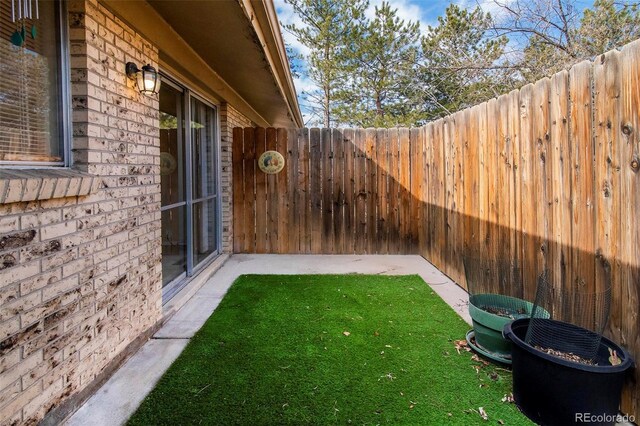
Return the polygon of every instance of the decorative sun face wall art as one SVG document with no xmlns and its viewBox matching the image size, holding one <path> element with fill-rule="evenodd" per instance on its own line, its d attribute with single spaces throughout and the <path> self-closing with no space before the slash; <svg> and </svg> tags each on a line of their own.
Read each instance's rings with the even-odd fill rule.
<svg viewBox="0 0 640 426">
<path fill-rule="evenodd" d="M 279 152 L 270 150 L 265 152 L 259 157 L 258 161 L 258 165 L 261 171 L 267 174 L 276 174 L 280 172 L 284 168 L 285 162 L 284 158 Z"/>
</svg>

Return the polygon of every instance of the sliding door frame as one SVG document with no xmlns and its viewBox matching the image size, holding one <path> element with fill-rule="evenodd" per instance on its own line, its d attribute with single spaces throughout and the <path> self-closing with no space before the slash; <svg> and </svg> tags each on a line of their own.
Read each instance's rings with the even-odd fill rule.
<svg viewBox="0 0 640 426">
<path fill-rule="evenodd" d="M 167 302 L 189 283 L 190 279 L 199 273 L 215 259 L 221 253 L 222 237 L 221 175 L 220 122 L 219 106 L 209 100 L 176 78 L 165 72 L 161 72 L 162 84 L 166 84 L 183 93 L 183 106 L 184 116 L 182 122 L 177 124 L 183 126 L 185 151 L 184 165 L 185 171 L 186 241 L 186 271 L 181 274 L 162 288 L 162 296 L 163 304 Z M 192 120 L 191 99 L 195 99 L 212 109 L 214 116 L 212 133 L 212 148 L 214 155 L 215 196 L 206 196 L 193 200 L 193 185 L 197 170 L 194 170 L 193 160 L 194 156 L 191 124 Z M 216 246 L 214 251 L 199 262 L 194 265 L 194 204 L 201 202 L 206 202 L 210 199 L 215 199 L 214 207 L 216 236 L 215 241 Z M 162 206 L 161 211 L 169 209 L 178 205 Z"/>
</svg>

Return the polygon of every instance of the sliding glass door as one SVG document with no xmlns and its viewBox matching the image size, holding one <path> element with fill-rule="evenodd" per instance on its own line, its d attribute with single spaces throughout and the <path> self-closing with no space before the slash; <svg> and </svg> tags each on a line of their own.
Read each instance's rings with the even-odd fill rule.
<svg viewBox="0 0 640 426">
<path fill-rule="evenodd" d="M 205 259 L 217 250 L 217 207 L 218 203 L 217 160 L 216 144 L 212 143 L 215 139 L 215 111 L 202 102 L 196 99 L 191 99 L 191 135 L 193 159 L 192 169 L 197 171 L 197 178 L 192 181 L 193 201 L 193 245 L 194 263 L 196 264 Z"/>
<path fill-rule="evenodd" d="M 195 273 L 218 254 L 220 226 L 218 163 L 219 159 L 219 147 L 217 133 L 217 119 L 215 107 L 194 95 L 186 89 L 168 79 L 163 79 L 160 94 L 161 187 L 163 299 L 168 301 L 186 282 L 188 277 Z"/>
<path fill-rule="evenodd" d="M 161 185 L 162 253 L 163 287 L 180 277 L 186 277 L 187 256 L 187 242 L 186 221 L 187 209 L 186 186 L 186 147 L 184 130 L 182 124 L 184 120 L 184 92 L 180 89 L 167 84 L 163 84 L 159 95 L 160 105 L 160 163 Z"/>
</svg>

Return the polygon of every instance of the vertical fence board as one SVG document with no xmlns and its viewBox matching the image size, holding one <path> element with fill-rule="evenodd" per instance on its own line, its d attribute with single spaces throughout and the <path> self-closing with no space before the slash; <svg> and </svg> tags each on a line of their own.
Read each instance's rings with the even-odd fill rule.
<svg viewBox="0 0 640 426">
<path fill-rule="evenodd" d="M 374 152 L 377 169 L 377 181 L 376 185 L 377 189 L 377 209 L 376 232 L 377 238 L 376 253 L 381 254 L 389 254 L 388 239 L 388 216 L 389 218 L 388 207 L 389 202 L 388 195 L 388 187 L 387 183 L 388 177 L 388 131 L 385 129 L 378 129 L 376 133 L 377 147 Z M 394 203 L 395 199 L 390 201 Z"/>
<path fill-rule="evenodd" d="M 519 283 L 520 287 L 517 292 L 512 293 L 518 297 L 523 297 L 523 260 L 522 256 L 523 234 L 521 231 L 522 227 L 522 203 L 521 199 L 522 195 L 520 167 L 521 162 L 520 157 L 520 152 L 521 148 L 520 143 L 521 139 L 520 130 L 520 91 L 512 91 L 509 95 L 508 99 L 509 107 L 509 127 L 511 142 L 511 154 L 510 158 L 511 168 L 511 186 L 510 195 L 514 201 L 514 208 L 511 209 L 510 220 L 510 230 L 512 245 L 512 249 L 511 258 L 518 267 L 514 272 L 514 281 Z"/>
<path fill-rule="evenodd" d="M 557 74 L 551 79 L 549 109 L 551 127 L 548 162 L 552 177 L 552 192 L 549 197 L 552 207 L 550 214 L 549 240 L 549 253 L 547 265 L 551 273 L 552 278 L 564 287 L 569 279 L 567 272 L 571 263 L 571 254 L 568 248 L 571 246 L 571 171 L 568 120 L 569 113 L 568 72 L 564 71 Z"/>
<path fill-rule="evenodd" d="M 365 132 L 363 130 L 355 132 L 354 143 L 355 150 L 354 153 L 354 186 L 355 208 L 355 245 L 354 249 L 356 253 L 367 253 L 366 238 L 367 221 L 366 210 L 366 166 L 365 143 Z"/>
<path fill-rule="evenodd" d="M 309 196 L 311 201 L 310 228 L 311 239 L 310 242 L 310 249 L 311 253 L 322 253 L 322 230 L 323 224 L 322 219 L 323 215 L 322 206 L 322 194 L 321 190 L 323 177 L 321 172 L 322 168 L 322 154 L 321 133 L 319 128 L 312 128 L 310 132 L 310 191 Z"/>
<path fill-rule="evenodd" d="M 322 253 L 333 253 L 334 244 L 333 213 L 334 209 L 332 191 L 333 193 L 332 160 L 332 152 L 331 129 L 323 128 L 321 131 L 321 142 L 322 158 L 321 169 L 322 177 L 321 181 L 322 217 L 322 226 L 321 241 Z"/>
<path fill-rule="evenodd" d="M 509 159 L 510 151 L 509 124 L 509 105 L 507 95 L 503 95 L 497 99 L 496 106 L 497 117 L 496 128 L 497 126 L 496 139 L 496 156 L 495 163 L 496 177 L 494 181 L 496 183 L 495 194 L 495 214 L 496 220 L 495 229 L 496 235 L 493 240 L 497 243 L 495 252 L 496 258 L 502 260 L 506 263 L 512 261 L 510 254 L 511 251 L 509 233 L 509 213 L 512 208 L 511 200 L 509 190 L 510 174 Z M 511 275 L 511 268 L 500 271 L 500 275 L 509 279 L 501 279 L 500 283 L 506 294 L 513 294 L 514 288 L 514 282 Z"/>
<path fill-rule="evenodd" d="M 267 209 L 266 240 L 267 244 L 266 253 L 279 253 L 278 241 L 279 239 L 279 209 L 280 189 L 278 183 L 278 175 L 274 174 L 265 174 L 267 191 L 266 199 L 267 205 Z M 266 150 L 271 151 L 278 151 L 277 130 L 274 128 L 266 128 Z"/>
<path fill-rule="evenodd" d="M 292 197 L 289 191 L 290 189 L 288 184 L 290 171 L 289 163 L 291 150 L 288 140 L 288 136 L 289 132 L 283 128 L 276 129 L 277 149 L 283 156 L 285 163 L 283 170 L 279 173 L 275 175 L 276 181 L 276 191 L 277 215 L 276 214 L 278 240 L 277 241 L 277 253 L 289 253 L 289 232 L 293 227 L 292 221 L 289 221 L 289 211 L 293 209 Z"/>
<path fill-rule="evenodd" d="M 409 216 L 410 224 L 409 228 L 410 236 L 410 244 L 408 253 L 416 253 L 419 249 L 419 240 L 423 227 L 423 221 L 420 196 L 421 191 L 422 177 L 424 166 L 422 162 L 423 156 L 423 142 L 422 137 L 423 133 L 422 129 L 416 128 L 410 129 L 410 152 L 409 157 L 410 169 L 410 189 L 409 194 L 411 203 Z"/>
<path fill-rule="evenodd" d="M 301 203 L 299 189 L 297 185 L 299 173 L 299 143 L 298 138 L 299 134 L 299 130 L 295 129 L 287 129 L 287 154 L 286 156 L 287 178 L 286 182 L 288 194 L 288 205 L 286 215 L 282 215 L 284 222 L 283 226 L 288 227 L 288 241 L 285 253 L 301 253 L 300 240 L 300 213 L 303 209 Z"/>
<path fill-rule="evenodd" d="M 345 209 L 344 221 L 345 227 L 345 235 L 344 254 L 351 254 L 355 253 L 354 240 L 355 242 L 355 225 L 356 221 L 355 214 L 355 203 L 356 199 L 354 195 L 355 174 L 354 163 L 354 151 L 355 147 L 354 140 L 354 129 L 345 129 L 343 133 L 344 141 L 345 175 L 344 179 L 345 187 L 345 199 L 344 197 Z"/>
<path fill-rule="evenodd" d="M 428 251 L 429 242 L 428 225 L 430 219 L 428 215 L 429 211 L 428 204 L 428 198 L 427 194 L 429 183 L 429 176 L 430 170 L 429 157 L 428 136 L 427 127 L 423 127 L 421 130 L 421 148 L 422 158 L 419 165 L 422 174 L 419 188 L 418 199 L 420 203 L 421 218 L 422 218 L 419 231 L 419 242 L 418 253 L 424 253 Z"/>
<path fill-rule="evenodd" d="M 502 260 L 499 255 L 500 239 L 500 230 L 498 226 L 500 202 L 500 194 L 501 188 L 498 187 L 499 148 L 501 144 L 500 138 L 501 124 L 500 112 L 498 103 L 496 99 L 492 99 L 487 104 L 486 115 L 487 113 L 487 133 L 484 162 L 485 179 L 487 195 L 485 216 L 487 221 L 484 238 L 485 238 L 485 247 L 487 258 L 492 260 Z M 508 289 L 500 288 L 502 294 L 508 294 Z M 500 281 L 501 286 L 504 281 Z"/>
<path fill-rule="evenodd" d="M 310 179 L 311 175 L 310 166 L 310 136 L 309 129 L 302 129 L 300 135 L 298 142 L 299 146 L 298 185 L 298 189 L 300 196 L 300 241 L 301 253 L 311 253 L 311 214 Z"/>
<path fill-rule="evenodd" d="M 439 265 L 445 265 L 446 255 L 446 251 L 445 247 L 446 241 L 446 218 L 445 214 L 446 208 L 446 170 L 445 157 L 446 153 L 445 148 L 444 133 L 445 121 L 442 118 L 434 123 L 433 162 L 432 160 L 433 176 L 433 194 L 432 198 L 434 207 L 432 211 L 434 234 L 433 245 L 434 257 Z M 442 271 L 447 273 L 448 271 Z"/>
<path fill-rule="evenodd" d="M 244 225 L 244 235 L 243 252 L 255 253 L 256 247 L 256 230 L 255 226 L 256 218 L 256 206 L 255 191 L 256 193 L 255 178 L 257 165 L 256 158 L 256 152 L 255 129 L 251 128 L 245 128 L 244 131 L 244 183 L 244 198 L 245 202 Z"/>
<path fill-rule="evenodd" d="M 593 160 L 594 152 L 592 128 L 591 83 L 592 64 L 588 62 L 583 62 L 570 69 L 570 97 L 571 101 L 570 118 L 571 126 L 570 133 L 571 137 L 573 169 L 572 181 L 573 195 L 573 224 L 572 249 L 573 279 L 566 284 L 578 287 L 591 286 L 593 291 L 593 278 L 595 274 L 595 265 L 593 260 L 594 246 L 594 186 Z"/>
<path fill-rule="evenodd" d="M 621 244 L 621 248 L 625 255 L 621 259 L 623 270 L 613 290 L 620 292 L 624 305 L 620 306 L 621 330 L 621 339 L 624 345 L 632 351 L 637 363 L 640 355 L 640 225 L 637 216 L 640 209 L 640 119 L 638 115 L 640 108 L 640 43 L 636 41 L 622 49 L 620 70 L 621 80 L 621 106 L 620 121 L 613 124 L 618 131 L 621 148 L 619 153 L 621 172 L 621 202 L 622 212 L 617 237 Z M 640 369 L 636 368 L 634 381 L 629 381 L 623 394 L 622 407 L 625 413 L 636 413 L 636 422 L 640 411 Z"/>
<path fill-rule="evenodd" d="M 455 279 L 456 273 L 453 268 L 454 245 L 453 236 L 456 229 L 454 215 L 456 210 L 455 205 L 454 191 L 455 183 L 455 145 L 452 139 L 452 127 L 451 122 L 455 116 L 450 116 L 443 119 L 442 131 L 443 139 L 443 152 L 445 179 L 444 183 L 445 193 L 444 213 L 445 217 L 444 240 L 445 242 L 443 246 L 444 250 L 444 259 L 447 266 L 446 274 Z"/>
<path fill-rule="evenodd" d="M 473 213 L 478 223 L 479 247 L 478 260 L 485 260 L 487 257 L 487 251 L 486 246 L 488 227 L 488 213 L 487 208 L 489 201 L 487 167 L 488 124 L 487 117 L 487 104 L 483 103 L 477 107 L 478 131 L 478 209 Z"/>
<path fill-rule="evenodd" d="M 366 173 L 365 179 L 366 193 L 366 212 L 367 222 L 366 231 L 367 235 L 366 252 L 369 254 L 375 254 L 377 243 L 377 206 L 379 197 L 377 189 L 377 171 L 378 167 L 375 161 L 375 156 L 377 137 L 375 129 L 365 129 L 365 136 Z"/>
<path fill-rule="evenodd" d="M 345 165 L 344 148 L 344 141 L 342 129 L 332 129 L 332 136 L 333 158 L 333 194 L 334 228 L 334 247 L 332 252 L 338 254 L 344 253 L 345 228 L 344 223 L 344 190 L 345 186 L 344 181 Z"/>
<path fill-rule="evenodd" d="M 620 277 L 622 266 L 619 261 L 618 242 L 621 217 L 620 201 L 622 194 L 620 175 L 620 146 L 619 129 L 613 123 L 620 123 L 620 83 L 619 55 L 615 52 L 609 52 L 594 64 L 595 96 L 594 110 L 595 118 L 595 143 L 594 147 L 595 161 L 595 200 L 596 229 L 595 240 L 599 254 L 610 262 L 612 276 Z M 612 295 L 611 314 L 608 325 L 609 334 L 616 342 L 621 340 L 621 315 L 620 308 L 622 303 L 620 291 L 614 291 Z M 608 284 L 606 275 L 596 260 L 595 270 L 596 278 L 595 288 L 604 290 Z"/>
<path fill-rule="evenodd" d="M 531 142 L 534 155 L 532 160 L 533 172 L 533 183 L 535 198 L 534 211 L 535 231 L 534 244 L 537 248 L 536 253 L 537 265 L 536 274 L 548 269 L 549 214 L 551 210 L 550 187 L 552 177 L 548 165 L 548 148 L 550 136 L 549 121 L 549 98 L 550 80 L 546 78 L 539 81 L 534 85 L 532 122 L 533 126 L 533 138 Z"/>
<path fill-rule="evenodd" d="M 476 215 L 479 209 L 479 194 L 478 190 L 479 180 L 479 161 L 478 152 L 479 148 L 478 125 L 478 107 L 469 110 L 466 120 L 466 126 L 464 130 L 466 143 L 464 148 L 465 162 L 465 179 L 463 187 L 465 208 L 463 217 L 464 225 L 464 243 L 463 252 L 466 257 L 475 258 L 479 256 L 480 247 L 479 242 L 479 222 Z M 468 285 L 465 277 L 464 284 Z"/>
<path fill-rule="evenodd" d="M 452 249 L 452 267 L 454 271 L 452 275 L 458 283 L 465 281 L 463 261 L 464 231 L 464 222 L 463 218 L 464 208 L 464 184 L 465 180 L 464 165 L 464 147 L 466 135 L 466 127 L 468 111 L 464 110 L 454 115 L 455 119 L 450 122 L 454 154 L 453 184 L 452 189 L 455 208 L 452 212 L 452 225 L 451 235 Z"/>
<path fill-rule="evenodd" d="M 435 126 L 433 122 L 427 124 L 424 129 L 425 135 L 425 174 L 428 185 L 423 188 L 423 195 L 424 202 L 423 207 L 425 211 L 425 217 L 426 219 L 424 240 L 420 254 L 427 259 L 435 260 L 434 242 L 435 234 L 435 210 L 433 194 L 433 189 L 436 185 L 433 160 L 434 155 L 432 146 L 436 143 L 434 133 Z"/>
<path fill-rule="evenodd" d="M 398 170 L 399 182 L 398 193 L 400 204 L 399 209 L 400 249 L 400 253 L 408 253 L 409 249 L 411 217 L 409 216 L 411 199 L 409 192 L 410 188 L 410 168 L 409 164 L 410 144 L 410 131 L 406 128 L 399 128 L 399 155 Z"/>
<path fill-rule="evenodd" d="M 256 253 L 267 253 L 268 246 L 267 235 L 267 216 L 268 212 L 267 205 L 267 183 L 266 174 L 261 171 L 256 163 L 255 167 L 256 193 Z M 262 128 L 256 128 L 255 133 L 256 161 L 266 151 L 266 129 Z"/>
<path fill-rule="evenodd" d="M 535 108 L 533 96 L 533 85 L 527 85 L 520 90 L 520 168 L 522 215 L 522 221 L 523 243 L 522 247 L 523 271 L 523 284 L 526 291 L 524 297 L 529 299 L 533 298 L 538 275 L 538 264 L 537 255 L 539 247 L 536 243 L 536 219 L 534 215 L 536 208 L 535 177 L 534 173 L 535 161 L 534 157 L 535 149 L 533 145 L 533 109 Z"/>
<path fill-rule="evenodd" d="M 396 127 L 388 130 L 388 144 L 388 196 L 389 202 L 388 217 L 387 221 L 388 225 L 388 245 L 390 253 L 400 253 L 399 213 L 400 203 L 400 198 L 398 170 L 399 142 L 399 131 Z"/>
</svg>

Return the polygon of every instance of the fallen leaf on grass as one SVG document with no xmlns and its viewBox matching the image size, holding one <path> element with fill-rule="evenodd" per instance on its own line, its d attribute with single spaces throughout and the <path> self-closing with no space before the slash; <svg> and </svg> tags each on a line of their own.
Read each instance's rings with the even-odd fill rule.
<svg viewBox="0 0 640 426">
<path fill-rule="evenodd" d="M 464 412 L 469 414 L 471 413 L 475 413 L 480 415 L 484 420 L 488 420 L 488 416 L 486 412 L 483 407 L 479 407 L 479 409 L 477 410 L 472 408 L 470 409 L 464 410 Z"/>
<path fill-rule="evenodd" d="M 379 332 L 377 331 L 375 331 L 374 334 L 374 336 L 378 337 L 379 336 Z"/>
<path fill-rule="evenodd" d="M 210 384 L 208 384 L 205 386 L 196 393 L 196 395 L 199 395 L 200 393 L 212 385 Z"/>
<path fill-rule="evenodd" d="M 483 408 L 484 407 L 479 407 L 479 411 L 478 409 L 480 415 L 485 421 L 488 420 L 488 416 L 486 412 Z"/>
<path fill-rule="evenodd" d="M 475 354 L 470 358 L 474 361 L 479 362 L 486 366 L 490 365 L 490 363 L 482 359 L 476 354 Z"/>
<path fill-rule="evenodd" d="M 349 336 L 351 333 L 347 331 L 344 331 L 342 334 L 346 336 Z"/>
<path fill-rule="evenodd" d="M 513 394 L 511 393 L 508 395 L 505 394 L 503 398 L 501 400 L 502 402 L 513 403 L 514 401 Z"/>
<path fill-rule="evenodd" d="M 378 380 L 379 381 L 384 378 L 386 378 L 392 381 L 396 378 L 394 374 L 391 372 L 390 372 L 385 375 L 381 376 L 380 377 Z"/>
<path fill-rule="evenodd" d="M 456 340 L 454 341 L 453 342 L 456 350 L 460 355 L 460 349 L 463 349 L 467 351 L 471 351 L 471 349 L 469 348 L 466 340 Z"/>
</svg>

